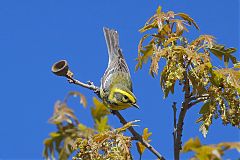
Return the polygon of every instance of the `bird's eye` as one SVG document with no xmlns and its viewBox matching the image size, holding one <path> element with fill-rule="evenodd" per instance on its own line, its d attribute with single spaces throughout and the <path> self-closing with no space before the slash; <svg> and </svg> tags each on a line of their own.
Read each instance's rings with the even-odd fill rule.
<svg viewBox="0 0 240 160">
<path fill-rule="evenodd" d="M 124 94 L 122 101 L 127 102 L 129 101 L 129 98 L 125 95 Z"/>
</svg>

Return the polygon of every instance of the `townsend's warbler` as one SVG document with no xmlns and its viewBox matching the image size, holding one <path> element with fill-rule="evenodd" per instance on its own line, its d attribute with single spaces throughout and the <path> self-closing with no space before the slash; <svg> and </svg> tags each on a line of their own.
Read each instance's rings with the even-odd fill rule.
<svg viewBox="0 0 240 160">
<path fill-rule="evenodd" d="M 132 92 L 132 83 L 129 70 L 120 48 L 119 47 L 119 40 L 117 31 L 111 29 L 105 28 L 104 27 L 104 31 L 105 39 L 107 44 L 109 59 L 108 66 L 101 80 L 100 95 L 105 105 L 112 110 L 120 110 L 125 109 L 131 106 L 133 106 L 137 108 L 139 108 L 136 103 L 136 98 Z"/>
</svg>

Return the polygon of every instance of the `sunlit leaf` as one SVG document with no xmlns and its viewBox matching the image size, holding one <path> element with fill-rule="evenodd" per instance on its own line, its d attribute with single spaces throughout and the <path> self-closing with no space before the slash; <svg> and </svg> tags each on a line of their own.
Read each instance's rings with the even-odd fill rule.
<svg viewBox="0 0 240 160">
<path fill-rule="evenodd" d="M 141 50 L 141 51 L 143 55 L 142 59 L 144 60 L 142 61 L 146 63 L 148 59 L 153 53 L 154 49 L 152 44 L 150 44 L 144 47 L 145 49 L 146 50 Z"/>
<path fill-rule="evenodd" d="M 224 143 L 219 143 L 218 146 L 220 147 L 224 147 L 224 150 L 229 149 L 236 149 L 239 153 L 240 151 L 240 142 L 222 142 Z"/>
<path fill-rule="evenodd" d="M 225 142 L 217 144 L 203 145 L 202 145 L 197 137 L 195 140 L 191 138 L 191 139 L 187 141 L 184 145 L 183 150 L 183 152 L 194 152 L 194 156 L 189 160 L 222 160 L 222 156 L 224 155 L 226 151 L 231 149 L 235 149 L 239 151 L 240 147 L 240 143 L 238 142 Z"/>
<path fill-rule="evenodd" d="M 214 46 L 215 42 L 215 37 L 211 35 L 200 35 L 199 37 L 194 40 L 190 43 L 192 47 L 197 48 L 195 47 L 200 47 L 198 48 L 196 49 L 198 50 L 202 48 L 212 48 Z M 221 58 L 220 56 L 219 58 Z"/>
<path fill-rule="evenodd" d="M 183 146 L 182 152 L 183 151 L 184 152 L 186 152 L 190 151 L 201 146 L 201 143 L 198 137 L 197 136 L 194 140 L 193 138 L 190 139 L 186 142 L 185 143 Z"/>
<path fill-rule="evenodd" d="M 143 130 L 143 134 L 142 135 L 143 139 L 147 141 L 148 142 L 152 141 L 148 139 L 150 138 L 149 137 L 153 134 L 150 132 L 148 132 L 148 128 L 146 128 Z M 137 145 L 137 149 L 140 155 L 142 155 L 146 148 L 141 142 L 137 142 L 136 145 Z"/>
<path fill-rule="evenodd" d="M 135 121 L 131 121 L 127 123 L 123 126 L 117 129 L 116 128 L 116 132 L 118 132 L 118 133 L 126 131 L 129 127 L 133 127 L 138 125 L 134 124 L 140 121 L 138 120 L 133 120 Z"/>
<path fill-rule="evenodd" d="M 142 48 L 142 44 L 146 38 L 147 38 L 151 35 L 147 34 L 143 36 L 139 42 L 138 47 L 138 52 L 139 54 Z"/>
<path fill-rule="evenodd" d="M 102 116 L 103 117 L 107 115 L 110 114 L 110 113 L 106 106 L 96 98 L 94 97 L 93 99 L 94 107 L 91 107 L 91 113 L 93 118 L 97 120 L 100 120 Z"/>
<path fill-rule="evenodd" d="M 79 92 L 75 91 L 72 91 L 68 93 L 68 95 L 76 97 L 79 97 L 80 99 L 80 104 L 82 104 L 86 109 L 87 103 L 85 96 Z"/>
<path fill-rule="evenodd" d="M 62 135 L 56 132 L 51 132 L 50 135 L 53 139 L 54 138 L 61 136 L 59 135 Z"/>
<path fill-rule="evenodd" d="M 172 23 L 176 23 L 176 32 L 177 36 L 181 36 L 182 35 L 184 31 L 188 32 L 188 30 L 185 25 L 184 22 L 184 20 L 174 19 L 170 20 L 171 22 Z"/>
<path fill-rule="evenodd" d="M 225 50 L 225 46 L 221 45 L 216 45 L 216 44 L 211 48 L 208 49 L 216 56 L 220 59 L 222 59 L 222 56 L 224 56 L 224 60 L 225 66 L 227 66 L 230 58 L 230 60 L 231 60 L 233 64 L 237 63 L 237 61 L 236 57 L 231 54 L 234 53 L 236 50 L 236 48 L 226 48 Z"/>
<path fill-rule="evenodd" d="M 200 133 L 201 131 L 205 139 L 208 132 L 208 127 L 205 125 L 203 123 L 199 129 Z"/>
<path fill-rule="evenodd" d="M 72 119 L 76 121 L 78 121 L 78 120 L 73 111 L 73 110 L 68 107 L 66 103 L 58 101 L 55 103 L 53 116 L 49 119 L 49 122 L 54 124 L 58 124 L 63 122 L 64 121 L 68 122 L 69 123 L 73 123 Z"/>
<path fill-rule="evenodd" d="M 210 107 L 210 101 L 209 101 L 205 103 L 204 104 L 201 108 L 199 112 L 201 114 L 203 114 L 209 111 Z"/>
<path fill-rule="evenodd" d="M 168 11 L 166 14 L 167 19 L 172 18 L 174 18 L 175 15 L 173 11 Z"/>
<path fill-rule="evenodd" d="M 162 14 L 161 13 L 162 7 L 160 6 L 158 6 L 156 13 L 158 15 Z"/>
<path fill-rule="evenodd" d="M 234 64 L 234 68 L 240 69 L 240 62 L 236 62 L 238 63 Z"/>
<path fill-rule="evenodd" d="M 96 120 L 95 127 L 98 132 L 102 132 L 109 129 L 110 127 L 108 124 L 108 118 L 106 115 L 105 117 L 101 117 L 100 120 Z"/>
<path fill-rule="evenodd" d="M 192 23 L 196 28 L 197 29 L 199 30 L 199 28 L 195 21 L 188 15 L 184 13 L 177 13 L 176 15 L 180 16 L 181 17 L 185 20 L 189 22 L 188 23 L 191 25 Z"/>
<path fill-rule="evenodd" d="M 148 30 L 150 30 L 158 27 L 158 25 L 156 21 L 154 21 L 150 24 L 148 24 L 144 26 L 144 27 L 139 30 L 139 32 L 143 33 L 144 32 Z"/>
<path fill-rule="evenodd" d="M 162 46 L 166 47 L 171 43 L 179 39 L 179 37 L 172 37 L 170 38 L 162 44 L 164 45 Z"/>
<path fill-rule="evenodd" d="M 160 53 L 156 53 L 153 57 L 152 55 L 152 60 L 150 68 L 150 70 L 149 70 L 151 75 L 152 75 L 153 78 L 155 73 L 157 75 L 158 74 L 158 70 L 159 68 L 158 63 L 160 59 L 161 56 Z"/>
</svg>

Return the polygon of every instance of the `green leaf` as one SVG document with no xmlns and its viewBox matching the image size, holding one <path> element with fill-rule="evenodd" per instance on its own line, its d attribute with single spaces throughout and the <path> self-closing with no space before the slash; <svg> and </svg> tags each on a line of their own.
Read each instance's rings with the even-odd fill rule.
<svg viewBox="0 0 240 160">
<path fill-rule="evenodd" d="M 108 124 L 108 118 L 106 115 L 105 117 L 101 117 L 100 120 L 96 120 L 95 127 L 98 132 L 102 132 L 109 129 L 110 127 Z"/>
<path fill-rule="evenodd" d="M 148 24 L 144 26 L 144 27 L 139 30 L 140 33 L 147 32 L 145 31 L 150 30 L 158 27 L 157 23 L 158 22 L 154 21 L 150 24 Z"/>
<path fill-rule="evenodd" d="M 204 120 L 202 115 L 201 117 L 199 117 L 196 121 L 196 123 L 198 123 Z"/>
<path fill-rule="evenodd" d="M 236 50 L 236 48 L 229 48 L 225 49 L 225 46 L 221 45 L 214 44 L 212 48 L 209 48 L 210 51 L 221 60 L 222 60 L 222 56 L 224 56 L 224 60 L 225 66 L 227 66 L 230 58 L 230 60 L 231 60 L 233 64 L 237 63 L 237 61 L 236 57 L 232 55 Z"/>
<path fill-rule="evenodd" d="M 179 37 L 172 37 L 168 39 L 163 43 L 164 48 L 165 47 L 167 47 L 170 43 L 175 41 L 179 39 Z"/>
<path fill-rule="evenodd" d="M 218 146 L 220 147 L 224 147 L 224 150 L 229 149 L 236 149 L 239 153 L 240 151 L 240 142 L 222 142 L 224 143 L 219 143 Z"/>
<path fill-rule="evenodd" d="M 197 137 L 195 140 L 191 138 L 191 139 L 187 141 L 184 145 L 183 150 L 183 152 L 188 152 L 193 151 L 194 153 L 194 157 L 190 158 L 192 160 L 221 160 L 226 151 L 230 149 L 238 149 L 236 150 L 240 151 L 240 143 L 238 142 L 223 142 L 218 144 L 202 145 Z"/>
<path fill-rule="evenodd" d="M 107 115 L 110 114 L 110 113 L 106 106 L 96 98 L 94 97 L 93 99 L 94 107 L 91 107 L 91 113 L 94 120 L 100 120 L 102 116 L 103 117 Z"/>
<path fill-rule="evenodd" d="M 240 69 L 240 62 L 238 62 L 234 64 L 234 68 Z"/>
<path fill-rule="evenodd" d="M 222 56 L 224 55 L 224 51 L 223 53 L 224 49 L 224 46 L 222 45 L 215 45 L 211 48 L 208 49 L 215 55 L 215 56 L 221 60 L 222 60 Z"/>
<path fill-rule="evenodd" d="M 162 7 L 160 6 L 159 5 L 156 12 L 159 16 L 161 13 Z"/>
<path fill-rule="evenodd" d="M 138 122 L 141 120 L 133 120 L 135 121 L 131 121 L 127 123 L 123 126 L 114 130 L 118 133 L 120 133 L 125 131 L 130 127 L 139 126 L 134 124 Z"/>
<path fill-rule="evenodd" d="M 148 128 L 145 128 L 143 132 L 143 136 L 142 134 L 143 139 L 147 141 L 148 142 L 152 141 L 148 139 L 150 138 L 149 137 L 153 134 L 150 132 L 148 132 Z M 146 148 L 141 142 L 137 142 L 136 145 L 137 145 L 137 149 L 140 155 L 142 155 Z"/>
<path fill-rule="evenodd" d="M 195 27 L 195 28 L 199 30 L 199 28 L 195 21 L 188 15 L 184 13 L 177 13 L 177 15 L 181 17 L 185 20 L 189 22 L 188 23 L 191 25 L 192 23 Z"/>
<path fill-rule="evenodd" d="M 187 152 L 200 147 L 201 145 L 201 143 L 198 137 L 197 137 L 194 139 L 192 138 L 187 141 L 184 145 L 182 151 L 183 152 Z"/>
<path fill-rule="evenodd" d="M 149 57 L 153 55 L 154 47 L 153 49 L 153 44 L 150 43 L 150 44 L 144 47 L 145 49 L 146 50 L 141 50 L 141 52 L 143 55 L 143 57 L 142 58 L 144 63 L 146 63 Z"/>
<path fill-rule="evenodd" d="M 217 151 L 218 153 L 217 149 L 214 153 L 213 151 L 216 149 L 214 147 L 210 146 L 203 146 L 195 150 L 196 154 L 196 157 L 200 160 L 209 160 L 214 159 L 210 157 L 214 156 L 215 158 L 214 160 L 219 160 L 221 159 L 216 159 L 216 154 L 217 155 L 219 156 L 220 155 L 215 152 Z"/>
<path fill-rule="evenodd" d="M 210 104 L 210 101 L 209 101 L 205 103 L 201 108 L 199 112 L 199 114 L 204 114 L 208 112 L 209 112 L 211 102 Z"/>
<path fill-rule="evenodd" d="M 43 141 L 45 148 L 44 146 L 43 155 L 46 159 L 49 157 L 49 150 L 52 146 L 53 148 L 52 143 L 52 138 L 48 138 L 44 140 L 44 143 Z"/>
<path fill-rule="evenodd" d="M 56 132 L 51 132 L 50 135 L 52 138 L 56 138 L 60 136 L 61 136 L 61 134 Z"/>
<path fill-rule="evenodd" d="M 154 51 L 153 45 L 150 41 L 150 44 L 149 44 L 139 51 L 144 55 L 140 55 L 140 53 L 137 59 L 138 63 L 135 68 L 135 70 L 138 70 L 139 67 L 141 69 L 142 68 L 142 64 L 147 62 L 148 59 L 153 55 Z"/>
<path fill-rule="evenodd" d="M 143 36 L 139 42 L 138 47 L 138 52 L 139 54 L 142 48 L 142 44 L 146 38 L 147 38 L 151 35 L 147 34 Z"/>
<path fill-rule="evenodd" d="M 212 76 L 210 79 L 211 82 L 214 86 L 219 87 L 223 80 L 223 75 L 221 74 L 216 70 L 212 70 L 211 72 Z"/>
</svg>

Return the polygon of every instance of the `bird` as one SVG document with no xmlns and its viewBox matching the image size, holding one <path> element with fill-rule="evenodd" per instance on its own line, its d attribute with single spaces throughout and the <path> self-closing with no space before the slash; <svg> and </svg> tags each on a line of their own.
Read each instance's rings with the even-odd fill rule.
<svg viewBox="0 0 240 160">
<path fill-rule="evenodd" d="M 104 73 L 103 77 L 101 78 L 100 95 L 101 99 L 102 99 L 104 104 L 108 108 L 112 110 L 122 110 L 128 108 L 132 106 L 138 108 L 139 110 L 139 106 L 137 104 L 137 100 L 133 92 L 132 86 L 132 82 L 129 69 L 125 60 L 121 49 L 119 46 L 119 36 L 117 31 L 113 29 L 111 29 L 104 27 L 103 30 L 107 46 L 109 59 L 108 62 L 108 66 Z"/>
</svg>

